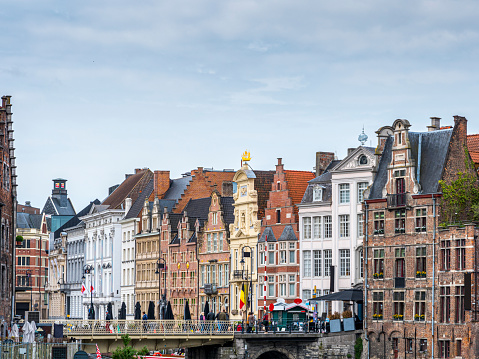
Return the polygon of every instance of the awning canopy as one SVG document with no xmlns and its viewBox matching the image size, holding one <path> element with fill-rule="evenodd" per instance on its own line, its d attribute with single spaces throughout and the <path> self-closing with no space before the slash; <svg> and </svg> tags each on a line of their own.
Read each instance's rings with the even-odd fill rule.
<svg viewBox="0 0 479 359">
<path fill-rule="evenodd" d="M 320 301 L 346 301 L 363 302 L 364 297 L 362 289 L 348 289 L 342 291 L 336 292 L 322 296 L 313 298 L 307 300 L 311 302 Z"/>
</svg>

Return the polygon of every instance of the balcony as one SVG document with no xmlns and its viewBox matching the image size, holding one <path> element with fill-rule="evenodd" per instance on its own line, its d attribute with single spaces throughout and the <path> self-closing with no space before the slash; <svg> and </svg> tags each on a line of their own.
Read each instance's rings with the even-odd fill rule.
<svg viewBox="0 0 479 359">
<path fill-rule="evenodd" d="M 387 194 L 387 206 L 389 210 L 401 208 L 405 208 L 407 205 L 407 193 L 402 193 L 398 194 Z"/>
<path fill-rule="evenodd" d="M 218 293 L 218 287 L 216 283 L 205 283 L 204 288 L 204 293 L 208 295 L 214 295 Z"/>
<path fill-rule="evenodd" d="M 242 270 L 234 270 L 233 273 L 233 278 L 237 280 L 239 279 L 243 279 L 243 275 L 244 271 Z"/>
<path fill-rule="evenodd" d="M 405 288 L 405 278 L 403 277 L 395 277 L 394 280 L 395 288 Z"/>
</svg>

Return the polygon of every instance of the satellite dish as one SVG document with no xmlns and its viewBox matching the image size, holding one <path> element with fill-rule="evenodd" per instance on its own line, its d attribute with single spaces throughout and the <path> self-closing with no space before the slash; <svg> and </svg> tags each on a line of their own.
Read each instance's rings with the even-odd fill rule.
<svg viewBox="0 0 479 359">
<path fill-rule="evenodd" d="M 277 301 L 277 303 L 283 303 L 284 304 L 285 303 L 285 299 L 283 298 L 278 298 Z"/>
</svg>

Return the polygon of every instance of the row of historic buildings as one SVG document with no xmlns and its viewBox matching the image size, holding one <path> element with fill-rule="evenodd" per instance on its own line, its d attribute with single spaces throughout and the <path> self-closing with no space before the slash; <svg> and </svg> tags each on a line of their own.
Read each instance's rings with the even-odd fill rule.
<svg viewBox="0 0 479 359">
<path fill-rule="evenodd" d="M 264 307 L 283 299 L 288 304 L 299 298 L 306 302 L 315 297 L 351 288 L 363 289 L 365 302 L 355 307 L 364 321 L 365 344 L 371 357 L 427 357 L 474 357 L 477 328 L 477 274 L 478 230 L 472 223 L 474 208 L 451 207 L 451 201 L 445 199 L 441 183 L 448 185 L 467 175 L 470 186 L 477 188 L 477 165 L 479 161 L 479 135 L 467 135 L 467 120 L 456 115 L 453 126 L 440 127 L 440 118 L 432 118 L 427 132 L 412 132 L 408 120 L 398 120 L 377 130 L 377 147 L 361 146 L 349 149 L 345 158 L 337 159 L 332 152 L 317 152 L 315 171 L 287 170 L 279 157 L 273 170 L 252 170 L 249 155 L 245 151 L 240 169 L 219 171 L 200 167 L 177 178 L 170 178 L 170 171 L 152 171 L 145 167 L 126 175 L 123 183 L 110 187 L 106 200 L 93 200 L 77 213 L 67 196 L 66 180 L 55 178 L 53 190 L 41 213 L 26 214 L 33 209 L 26 206 L 17 215 L 18 228 L 27 236 L 44 239 L 30 242 L 31 250 L 17 248 L 18 263 L 17 282 L 30 262 L 40 266 L 30 273 L 36 280 L 29 303 L 26 290 L 16 311 L 34 308 L 51 317 L 104 318 L 110 302 L 116 318 L 123 303 L 128 317 L 133 319 L 137 302 L 145 312 L 153 302 L 156 318 L 161 318 L 167 302 L 171 303 L 176 318 L 182 318 L 185 304 L 189 304 L 193 317 L 198 317 L 207 302 L 214 313 L 225 308 L 232 319 L 244 318 L 247 309 L 261 317 Z M 310 307 L 319 314 L 348 309 L 342 302 L 326 302 Z M 42 290 L 46 291 L 49 301 L 41 303 Z M 82 294 L 82 282 L 88 291 Z M 367 141 L 363 133 L 359 141 Z"/>
</svg>

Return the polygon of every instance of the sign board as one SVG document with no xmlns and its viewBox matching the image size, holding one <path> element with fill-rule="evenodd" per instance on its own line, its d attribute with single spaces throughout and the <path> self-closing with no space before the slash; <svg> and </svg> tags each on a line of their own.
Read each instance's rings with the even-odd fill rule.
<svg viewBox="0 0 479 359">
<path fill-rule="evenodd" d="M 272 302 L 269 306 L 269 311 L 273 311 L 274 309 L 274 305 Z"/>
<path fill-rule="evenodd" d="M 298 298 L 296 298 L 295 300 L 294 298 L 294 303 L 297 304 L 301 304 L 302 303 L 302 299 Z"/>
</svg>

